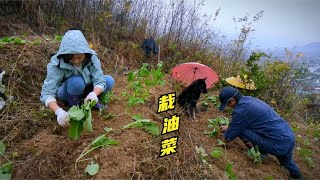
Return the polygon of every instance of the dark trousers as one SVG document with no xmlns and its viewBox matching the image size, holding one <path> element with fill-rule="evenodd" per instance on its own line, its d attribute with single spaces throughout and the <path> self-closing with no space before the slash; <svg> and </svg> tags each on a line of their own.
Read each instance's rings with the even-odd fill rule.
<svg viewBox="0 0 320 180">
<path fill-rule="evenodd" d="M 247 129 L 241 134 L 241 138 L 244 138 L 250 141 L 254 146 L 256 145 L 258 146 L 261 153 L 267 153 L 276 156 L 282 166 L 284 166 L 289 171 L 292 178 L 296 178 L 301 177 L 301 174 L 299 169 L 293 159 L 293 153 L 295 142 L 294 136 L 291 140 L 288 140 L 284 142 L 276 142 L 273 140 L 268 139 L 264 137 L 249 129 Z"/>
</svg>

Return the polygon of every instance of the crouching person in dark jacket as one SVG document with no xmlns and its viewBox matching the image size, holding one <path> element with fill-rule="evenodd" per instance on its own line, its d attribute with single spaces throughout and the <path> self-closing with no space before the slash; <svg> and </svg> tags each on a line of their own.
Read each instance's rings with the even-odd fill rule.
<svg viewBox="0 0 320 180">
<path fill-rule="evenodd" d="M 256 98 L 249 96 L 242 96 L 238 90 L 232 87 L 224 87 L 219 94 L 221 104 L 219 110 L 223 111 L 226 106 L 233 108 L 232 119 L 229 126 L 230 127 L 222 126 L 219 132 L 224 132 L 224 141 L 229 142 L 233 140 L 237 137 L 239 137 L 243 140 L 247 140 L 255 146 L 257 145 L 262 154 L 270 154 L 276 156 L 282 166 L 284 166 L 290 173 L 291 178 L 296 179 L 302 179 L 302 176 L 298 167 L 293 159 L 293 153 L 295 142 L 295 137 L 287 122 L 283 119 L 268 105 L 264 102 Z"/>
</svg>

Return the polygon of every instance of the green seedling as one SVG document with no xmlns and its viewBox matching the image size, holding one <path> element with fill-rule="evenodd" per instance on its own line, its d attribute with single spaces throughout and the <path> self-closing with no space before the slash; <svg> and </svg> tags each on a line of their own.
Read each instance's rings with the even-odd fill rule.
<svg viewBox="0 0 320 180">
<path fill-rule="evenodd" d="M 22 40 L 21 38 L 17 37 L 13 40 L 13 44 L 20 45 L 21 45 L 26 43 L 26 40 Z"/>
<path fill-rule="evenodd" d="M 207 165 L 208 163 L 207 164 L 208 156 L 208 155 L 205 150 L 202 146 L 197 147 L 196 145 L 195 148 L 195 149 L 201 160 L 201 162 L 203 165 Z"/>
<path fill-rule="evenodd" d="M 223 154 L 223 149 L 219 147 L 216 148 L 212 151 L 211 156 L 214 158 L 221 158 L 219 157 L 223 156 L 224 152 Z"/>
<path fill-rule="evenodd" d="M 61 42 L 63 37 L 64 36 L 59 35 L 55 35 L 55 39 L 54 37 L 55 41 Z"/>
<path fill-rule="evenodd" d="M 13 162 L 11 161 L 9 162 L 4 164 L 0 166 L 0 179 L 3 180 L 10 180 L 12 175 L 12 168 Z"/>
<path fill-rule="evenodd" d="M 210 131 L 205 131 L 204 134 L 209 136 L 210 138 L 215 137 L 217 137 L 219 133 L 220 132 L 216 129 L 214 129 Z"/>
<path fill-rule="evenodd" d="M 35 45 L 39 45 L 43 42 L 39 39 L 36 40 L 31 43 Z"/>
<path fill-rule="evenodd" d="M 138 77 L 143 77 L 141 78 L 145 77 L 149 77 L 150 73 L 149 69 L 148 71 L 148 65 L 149 67 L 148 63 L 143 63 L 143 65 L 139 70 L 137 73 Z"/>
<path fill-rule="evenodd" d="M 297 147 L 298 155 L 302 157 L 307 163 L 309 166 L 309 167 L 313 168 L 314 166 L 313 155 L 313 151 L 309 149 L 305 148 Z"/>
<path fill-rule="evenodd" d="M 109 132 L 113 131 L 113 129 L 111 128 L 106 127 L 105 126 L 104 131 L 108 133 Z"/>
<path fill-rule="evenodd" d="M 146 132 L 154 136 L 156 136 L 160 134 L 160 130 L 157 124 L 148 119 L 143 119 L 141 115 L 135 115 L 131 117 L 133 118 L 132 119 L 136 120 L 135 121 L 123 127 L 123 129 L 132 128 L 140 128 L 144 130 Z"/>
<path fill-rule="evenodd" d="M 205 131 L 204 134 L 209 135 L 209 137 L 214 137 L 218 136 L 220 127 L 222 125 L 228 126 L 229 124 L 229 119 L 225 117 L 220 117 L 219 115 L 219 117 L 212 119 L 208 119 L 209 124 L 208 127 L 209 131 Z"/>
<path fill-rule="evenodd" d="M 99 169 L 99 164 L 96 163 L 95 164 L 92 160 L 89 165 L 87 165 L 85 172 L 92 176 L 96 175 L 98 173 Z"/>
<path fill-rule="evenodd" d="M 80 108 L 77 106 L 72 106 L 68 111 L 70 118 L 68 134 L 69 137 L 75 140 L 75 139 L 79 139 L 81 134 L 83 131 L 83 130 L 87 132 L 92 132 L 93 130 L 92 121 L 92 117 L 91 108 L 97 103 L 94 101 L 89 101 L 91 102 L 84 103 Z"/>
<path fill-rule="evenodd" d="M 118 145 L 119 143 L 119 142 L 110 138 L 107 138 L 104 133 L 103 135 L 101 135 L 95 139 L 94 139 L 90 145 L 86 147 L 80 155 L 75 162 L 75 168 L 77 171 L 77 163 L 81 161 L 79 160 L 88 154 L 96 149 L 113 145 Z"/>
<path fill-rule="evenodd" d="M 249 149 L 247 153 L 250 158 L 253 158 L 255 164 L 260 164 L 262 163 L 262 159 L 261 154 L 259 151 L 259 150 L 258 146 L 254 146 L 256 147 L 251 147 L 253 148 Z"/>
<path fill-rule="evenodd" d="M 209 96 L 207 97 L 207 101 L 208 101 L 213 104 L 216 108 L 219 108 L 220 104 L 218 100 L 218 97 L 216 96 Z"/>
<path fill-rule="evenodd" d="M 9 43 L 14 41 L 15 37 L 13 36 L 11 37 L 2 37 L 0 40 L 2 42 Z"/>
<path fill-rule="evenodd" d="M 209 104 L 208 102 L 204 101 L 203 100 L 201 104 L 202 106 L 202 107 L 206 108 L 206 110 Z"/>
<path fill-rule="evenodd" d="M 112 91 L 108 91 L 107 93 L 102 93 L 100 97 L 100 102 L 104 104 L 106 104 L 110 102 L 111 100 L 115 98 L 115 96 Z"/>
<path fill-rule="evenodd" d="M 134 97 L 129 97 L 128 102 L 128 106 L 131 107 L 132 107 L 138 104 L 144 104 L 145 102 L 144 98 Z"/>
<path fill-rule="evenodd" d="M 0 165 L 0 179 L 3 180 L 10 180 L 12 175 L 12 168 L 13 162 L 8 159 L 4 155 L 6 149 L 5 145 L 1 140 L 0 143 L 0 155 L 2 155 L 8 162 L 2 165 Z"/>
<path fill-rule="evenodd" d="M 219 146 L 223 146 L 225 151 L 224 156 L 225 154 L 224 158 L 227 159 L 227 155 L 226 146 L 225 142 L 221 141 L 223 140 L 217 139 L 217 145 Z"/>
<path fill-rule="evenodd" d="M 207 109 L 211 103 L 212 104 L 217 108 L 219 108 L 220 103 L 219 103 L 217 98 L 218 97 L 209 95 L 205 96 L 205 97 L 201 104 L 204 109 Z"/>
<path fill-rule="evenodd" d="M 229 119 L 225 117 L 220 117 L 220 116 L 216 118 L 219 123 L 219 125 L 229 126 L 230 121 L 229 120 Z"/>
<path fill-rule="evenodd" d="M 226 170 L 225 168 L 225 172 L 229 180 L 236 180 L 236 175 L 233 170 L 233 163 L 229 162 L 227 165 Z"/>
<path fill-rule="evenodd" d="M 144 104 L 150 97 L 150 95 L 149 91 L 150 87 L 160 85 L 164 85 L 165 81 L 163 80 L 164 74 L 162 71 L 162 66 L 163 68 L 162 62 L 160 62 L 156 70 L 154 69 L 149 70 L 148 68 L 148 64 L 143 62 L 143 66 L 137 71 L 130 71 L 127 76 L 127 79 L 129 83 L 127 92 L 123 92 L 122 95 L 123 96 L 128 98 L 128 107 L 130 108 L 138 104 Z"/>
<path fill-rule="evenodd" d="M 4 45 L 3 44 L 11 43 L 16 45 L 20 45 L 28 43 L 27 42 L 27 41 L 22 39 L 19 37 L 11 36 L 13 37 L 4 37 L 0 39 L 0 44 Z"/>
</svg>

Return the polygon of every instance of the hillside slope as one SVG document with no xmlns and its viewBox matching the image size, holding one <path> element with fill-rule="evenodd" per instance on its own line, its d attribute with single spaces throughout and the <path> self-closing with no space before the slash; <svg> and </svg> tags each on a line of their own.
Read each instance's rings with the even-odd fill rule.
<svg viewBox="0 0 320 180">
<path fill-rule="evenodd" d="M 228 163 L 234 163 L 233 170 L 238 179 L 265 179 L 273 177 L 275 179 L 287 179 L 288 173 L 281 168 L 277 160 L 272 157 L 260 165 L 255 165 L 251 159 L 246 156 L 247 149 L 239 139 L 226 145 L 225 155 L 217 159 L 210 157 L 212 151 L 217 145 L 217 138 L 211 138 L 204 134 L 208 124 L 208 119 L 223 116 L 231 117 L 226 113 L 221 113 L 212 105 L 205 111 L 198 112 L 197 121 L 193 121 L 183 114 L 179 132 L 169 133 L 167 137 L 178 136 L 178 153 L 162 158 L 158 158 L 160 150 L 160 141 L 167 136 L 161 136 L 153 137 L 140 129 L 131 129 L 121 130 L 122 127 L 133 121 L 131 115 L 140 114 L 144 117 L 156 122 L 162 130 L 162 119 L 180 111 L 178 107 L 173 111 L 157 114 L 157 102 L 160 95 L 176 91 L 178 93 L 179 86 L 173 82 L 169 75 L 165 76 L 166 86 L 157 86 L 150 89 L 150 98 L 146 103 L 134 106 L 132 109 L 128 109 L 127 102 L 122 94 L 128 85 L 127 78 L 110 58 L 110 54 L 104 54 L 105 47 L 95 46 L 101 60 L 105 73 L 109 73 L 115 77 L 116 83 L 113 91 L 114 97 L 108 105 L 108 109 L 100 115 L 98 111 L 93 112 L 94 128 L 94 133 L 84 133 L 79 140 L 75 141 L 67 138 L 67 130 L 58 126 L 53 113 L 45 109 L 39 101 L 39 95 L 46 71 L 46 65 L 49 60 L 49 53 L 54 52 L 60 43 L 45 40 L 41 37 L 27 37 L 28 40 L 41 39 L 41 43 L 37 45 L 28 43 L 20 45 L 7 44 L 0 48 L 0 67 L 7 71 L 5 82 L 10 90 L 10 94 L 16 98 L 6 109 L 1 112 L 0 127 L 0 137 L 8 147 L 6 155 L 14 160 L 13 179 L 73 179 L 77 178 L 86 179 L 92 178 L 84 172 L 87 165 L 92 159 L 100 165 L 100 172 L 93 177 L 97 179 L 222 179 L 226 177 L 225 171 Z M 119 141 L 120 145 L 98 149 L 87 155 L 84 161 L 78 163 L 76 171 L 74 165 L 75 161 L 84 149 L 90 144 L 93 139 L 104 133 L 104 127 L 119 129 L 106 135 Z M 295 159 L 300 167 L 304 176 L 309 179 L 320 179 L 320 151 L 319 140 L 311 140 L 311 148 L 314 154 L 314 168 L 310 168 L 303 159 L 295 153 Z M 207 164 L 202 163 L 201 159 L 195 150 L 195 146 L 202 146 L 208 154 Z M 301 122 L 295 124 L 300 127 L 298 133 L 302 137 L 306 136 L 307 125 Z M 110 119 L 106 118 L 107 113 L 111 113 L 115 116 Z M 209 91 L 209 95 L 215 95 L 218 93 Z M 1 159 L 1 164 L 5 159 Z"/>
</svg>

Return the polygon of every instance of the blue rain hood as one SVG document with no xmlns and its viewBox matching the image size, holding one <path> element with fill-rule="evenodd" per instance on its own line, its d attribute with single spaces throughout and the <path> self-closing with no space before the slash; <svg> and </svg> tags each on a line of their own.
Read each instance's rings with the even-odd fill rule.
<svg viewBox="0 0 320 180">
<path fill-rule="evenodd" d="M 61 42 L 61 44 L 57 53 L 55 54 L 58 56 L 62 54 L 76 54 L 87 53 L 95 55 L 97 55 L 95 51 L 90 48 L 82 32 L 78 30 L 70 30 L 66 32 Z"/>
</svg>

